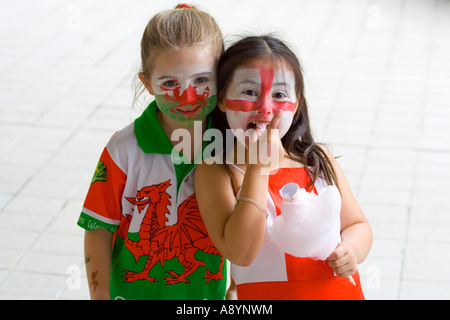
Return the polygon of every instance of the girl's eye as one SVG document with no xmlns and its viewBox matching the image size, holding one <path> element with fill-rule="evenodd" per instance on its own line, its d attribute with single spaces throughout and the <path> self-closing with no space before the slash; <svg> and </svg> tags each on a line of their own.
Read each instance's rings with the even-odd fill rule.
<svg viewBox="0 0 450 320">
<path fill-rule="evenodd" d="M 258 95 L 257 94 L 256 91 L 251 89 L 246 89 L 248 90 L 243 91 L 243 94 L 254 97 Z"/>
<path fill-rule="evenodd" d="M 199 77 L 194 80 L 194 83 L 198 85 L 199 83 L 200 85 L 208 82 L 210 80 L 207 77 L 203 76 L 201 77 Z"/>
<path fill-rule="evenodd" d="M 168 80 L 163 83 L 163 87 L 168 88 L 174 88 L 178 86 L 178 84 L 176 80 Z"/>
<path fill-rule="evenodd" d="M 278 91 L 280 92 L 276 92 L 273 94 L 273 98 L 278 99 L 283 99 L 287 97 L 287 95 L 283 92 L 282 92 Z"/>
</svg>

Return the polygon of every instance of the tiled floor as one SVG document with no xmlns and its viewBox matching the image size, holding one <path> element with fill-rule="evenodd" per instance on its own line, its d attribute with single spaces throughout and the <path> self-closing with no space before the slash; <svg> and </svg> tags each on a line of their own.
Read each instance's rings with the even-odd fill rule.
<svg viewBox="0 0 450 320">
<path fill-rule="evenodd" d="M 450 299 L 450 198 L 446 189 L 450 174 L 450 0 L 311 0 L 245 1 L 197 0 L 198 5 L 216 17 L 229 41 L 242 34 L 277 32 L 296 47 L 305 69 L 306 89 L 316 139 L 330 145 L 337 154 L 355 193 L 374 230 L 374 244 L 369 256 L 359 269 L 367 299 Z M 87 188 L 102 148 L 113 133 L 133 120 L 141 111 L 132 107 L 132 80 L 139 67 L 139 41 L 146 22 L 155 12 L 175 6 L 178 1 L 59 1 L 55 0 L 25 1 L 0 1 L 0 299 L 88 299 L 88 291 L 83 266 L 83 232 L 76 223 Z"/>
</svg>

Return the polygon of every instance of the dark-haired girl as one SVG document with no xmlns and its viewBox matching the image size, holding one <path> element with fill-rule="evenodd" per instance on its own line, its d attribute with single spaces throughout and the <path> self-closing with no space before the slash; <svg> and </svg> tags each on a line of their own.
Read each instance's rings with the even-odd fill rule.
<svg viewBox="0 0 450 320">
<path fill-rule="evenodd" d="M 351 190 L 342 170 L 327 149 L 315 143 L 311 133 L 301 67 L 296 55 L 282 42 L 272 37 L 246 37 L 233 45 L 220 58 L 218 66 L 218 108 L 214 112 L 214 124 L 224 133 L 231 128 L 236 138 L 231 150 L 224 152 L 226 163 L 202 164 L 196 168 L 195 189 L 200 210 L 209 234 L 215 246 L 232 263 L 231 274 L 237 286 L 238 299 L 364 299 L 357 268 L 367 255 L 372 243 L 372 233 L 369 225 Z M 278 190 L 285 184 L 293 181 L 310 192 L 319 193 L 325 185 L 337 185 L 341 196 L 341 242 L 325 261 L 295 257 L 285 253 L 269 239 L 266 231 L 280 212 L 282 200 Z M 238 148 L 245 149 L 245 157 L 238 158 Z M 351 275 L 355 281 L 354 285 L 346 278 Z"/>
</svg>

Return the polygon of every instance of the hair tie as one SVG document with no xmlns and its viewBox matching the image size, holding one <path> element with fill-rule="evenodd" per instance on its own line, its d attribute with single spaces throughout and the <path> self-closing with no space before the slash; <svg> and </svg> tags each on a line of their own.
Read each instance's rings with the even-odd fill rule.
<svg viewBox="0 0 450 320">
<path fill-rule="evenodd" d="M 191 9 L 193 8 L 189 5 L 185 4 L 180 4 L 178 5 L 177 5 L 176 9 L 182 8 L 186 8 Z"/>
</svg>

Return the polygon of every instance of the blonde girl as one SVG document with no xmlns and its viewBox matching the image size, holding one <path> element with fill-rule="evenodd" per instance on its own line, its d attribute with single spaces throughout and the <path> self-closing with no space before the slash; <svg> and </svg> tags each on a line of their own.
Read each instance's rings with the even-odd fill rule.
<svg viewBox="0 0 450 320">
<path fill-rule="evenodd" d="M 209 123 L 208 114 L 216 107 L 217 93 L 215 68 L 219 57 L 223 50 L 223 40 L 221 32 L 214 19 L 206 13 L 184 3 L 173 9 L 156 14 L 149 22 L 142 36 L 141 47 L 142 69 L 138 75 L 143 89 L 154 96 L 154 100 L 134 122 L 116 133 L 107 144 L 100 158 L 85 201 L 78 223 L 85 230 L 85 254 L 87 275 L 91 299 L 223 299 L 225 295 L 226 277 L 226 267 L 223 257 L 213 245 L 207 233 L 199 212 L 193 187 L 194 156 L 201 150 L 192 150 L 191 156 L 179 155 L 184 161 L 173 161 L 172 152 L 175 142 L 170 139 L 174 130 L 183 129 L 192 134 L 195 122 L 200 122 L 204 131 Z"/>
</svg>

